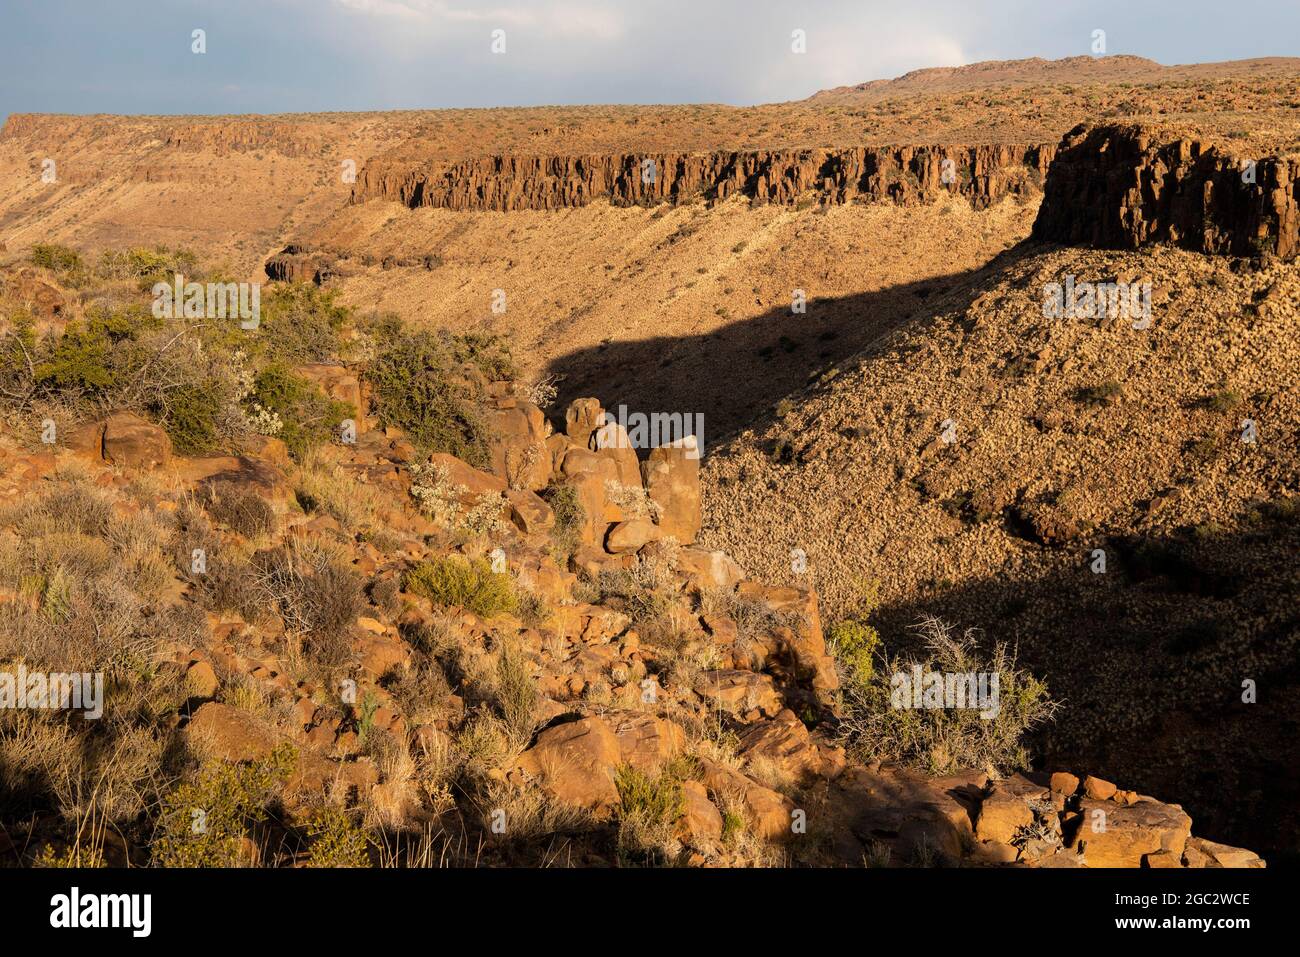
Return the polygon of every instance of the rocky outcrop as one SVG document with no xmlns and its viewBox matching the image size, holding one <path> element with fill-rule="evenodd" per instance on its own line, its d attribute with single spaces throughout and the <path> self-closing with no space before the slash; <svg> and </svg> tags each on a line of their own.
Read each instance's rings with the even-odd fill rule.
<svg viewBox="0 0 1300 957">
<path fill-rule="evenodd" d="M 973 146 L 905 146 L 799 150 L 583 155 L 504 155 L 473 157 L 454 162 L 377 159 L 361 169 L 352 193 L 353 204 L 377 199 L 401 202 L 404 206 L 503 211 L 579 207 L 601 198 L 619 206 L 677 204 L 698 199 L 717 201 L 740 195 L 758 203 L 793 204 L 806 198 L 833 205 L 856 201 L 910 204 L 929 200 L 945 192 L 962 195 L 980 209 L 1007 195 L 1038 188 L 1055 151 L 1048 144 L 994 144 Z"/>
<path fill-rule="evenodd" d="M 1064 137 L 1048 174 L 1042 202 L 1034 228 L 1034 237 L 1065 243 L 1131 250 L 1152 242 L 1169 243 L 1203 253 L 1255 256 L 1269 253 L 1290 261 L 1300 252 L 1300 158 L 1235 156 L 1219 147 L 1193 139 L 1161 137 L 1160 132 L 1139 127 L 1079 126 Z"/>
</svg>

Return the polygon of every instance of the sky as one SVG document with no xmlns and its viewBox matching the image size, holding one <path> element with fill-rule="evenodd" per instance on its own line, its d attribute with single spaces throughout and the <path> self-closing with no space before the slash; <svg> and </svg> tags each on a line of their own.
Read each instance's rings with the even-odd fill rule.
<svg viewBox="0 0 1300 957">
<path fill-rule="evenodd" d="M 739 105 L 800 99 L 820 89 L 890 77 L 921 67 L 959 65 L 983 60 L 1091 54 L 1093 30 L 1106 31 L 1106 53 L 1135 53 L 1167 64 L 1300 54 L 1300 0 L 1260 0 L 1239 6 L 1215 0 L 800 0 L 337 0 L 0 0 L 0 120 L 10 112 L 223 114 L 571 104 L 717 102 Z M 794 30 L 805 31 L 806 54 L 791 52 Z M 194 30 L 203 30 L 207 52 L 194 53 Z M 504 52 L 493 53 L 494 31 L 504 31 Z"/>
</svg>

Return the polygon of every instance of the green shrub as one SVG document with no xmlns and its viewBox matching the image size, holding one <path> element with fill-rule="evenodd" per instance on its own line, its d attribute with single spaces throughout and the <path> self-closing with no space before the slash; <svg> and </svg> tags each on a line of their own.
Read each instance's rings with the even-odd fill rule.
<svg viewBox="0 0 1300 957">
<path fill-rule="evenodd" d="M 694 772 L 694 763 L 686 758 L 679 758 L 664 766 L 657 775 L 652 775 L 625 764 L 616 769 L 615 782 L 620 801 L 618 813 L 618 842 L 621 855 L 634 855 L 630 863 L 664 864 L 678 847 L 675 835 L 677 823 L 686 809 L 682 783 Z"/>
<path fill-rule="evenodd" d="M 1046 686 L 1031 674 L 1018 668 L 1015 651 L 998 642 L 988 655 L 981 654 L 971 634 L 957 638 L 945 623 L 931 617 L 917 627 L 924 646 L 916 657 L 885 659 L 885 667 L 866 684 L 845 686 L 840 732 L 853 756 L 863 760 L 890 760 L 921 767 L 938 775 L 959 768 L 973 768 L 999 774 L 1029 766 L 1023 736 L 1031 729 L 1051 718 L 1059 705 L 1049 697 Z M 982 711 L 975 706 L 946 708 L 900 706 L 892 699 L 900 676 L 913 676 L 918 666 L 923 674 L 961 675 L 991 673 L 998 674 L 997 698 Z"/>
<path fill-rule="evenodd" d="M 458 369 L 458 356 L 467 349 L 453 337 L 438 332 L 396 332 L 385 337 L 379 353 L 367 371 L 382 424 L 401 428 L 421 450 L 446 452 L 479 467 L 489 463 L 488 430 L 477 406 L 482 397 L 480 388 Z"/>
<path fill-rule="evenodd" d="M 31 250 L 30 256 L 32 264 L 36 266 L 49 269 L 57 273 L 77 273 L 83 271 L 83 263 L 78 252 L 66 246 L 55 244 L 34 244 Z"/>
<path fill-rule="evenodd" d="M 241 853 L 244 839 L 255 826 L 266 819 L 269 804 L 292 771 L 298 754 L 291 744 L 281 744 L 265 759 L 246 764 L 214 763 L 204 768 L 197 780 L 180 785 L 164 798 L 158 824 L 160 835 L 153 844 L 152 864 L 165 867 L 234 867 L 244 863 Z"/>
<path fill-rule="evenodd" d="M 335 294 L 308 283 L 276 285 L 268 292 L 260 306 L 261 323 L 257 342 L 269 360 L 293 366 L 302 364 L 337 360 L 345 350 L 339 333 L 351 320 L 350 309 L 335 302 Z"/>
<path fill-rule="evenodd" d="M 209 384 L 196 384 L 179 387 L 168 396 L 167 404 L 159 417 L 162 425 L 172 440 L 176 452 L 186 456 L 200 455 L 213 451 L 220 442 L 219 423 L 225 407 L 222 395 Z"/>
<path fill-rule="evenodd" d="M 201 280 L 197 257 L 188 251 L 171 250 L 161 245 L 152 249 L 140 247 L 125 251 L 107 250 L 102 253 L 98 269 L 99 274 L 107 278 L 135 280 L 142 291 L 149 290 L 158 282 L 173 283 L 175 275 L 179 274 L 188 282 Z"/>
<path fill-rule="evenodd" d="M 283 425 L 278 435 L 295 459 L 300 459 L 312 449 L 330 441 L 344 420 L 358 414 L 349 404 L 329 399 L 317 385 L 277 362 L 267 366 L 257 373 L 248 401 L 278 415 Z"/>
<path fill-rule="evenodd" d="M 462 607 L 485 619 L 503 613 L 513 613 L 519 604 L 511 579 L 507 574 L 493 572 L 489 563 L 481 559 L 470 560 L 458 555 L 451 555 L 421 563 L 407 573 L 404 585 L 406 591 L 428 598 L 438 605 Z"/>
<path fill-rule="evenodd" d="M 331 805 L 316 812 L 307 823 L 306 829 L 310 839 L 309 856 L 307 866 L 315 868 L 360 868 L 369 866 L 367 852 L 368 842 L 364 832 L 343 808 Z"/>
<path fill-rule="evenodd" d="M 551 508 L 555 519 L 551 533 L 552 539 L 557 549 L 566 560 L 577 548 L 580 542 L 582 529 L 586 522 L 586 515 L 577 491 L 573 486 L 552 484 L 543 489 L 539 494 Z"/>
<path fill-rule="evenodd" d="M 829 632 L 829 645 L 850 682 L 859 686 L 868 686 L 874 677 L 874 657 L 879 648 L 880 640 L 877 630 L 866 622 L 850 619 L 834 623 Z"/>
</svg>

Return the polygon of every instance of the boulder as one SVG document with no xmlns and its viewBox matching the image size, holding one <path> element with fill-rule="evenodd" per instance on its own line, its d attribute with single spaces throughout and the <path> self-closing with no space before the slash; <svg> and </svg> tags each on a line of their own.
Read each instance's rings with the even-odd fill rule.
<svg viewBox="0 0 1300 957">
<path fill-rule="evenodd" d="M 683 547 L 678 552 L 678 568 L 689 576 L 698 587 L 730 591 L 744 579 L 743 569 L 723 551 L 706 549 L 698 547 Z"/>
<path fill-rule="evenodd" d="M 1029 801 L 1046 801 L 1049 791 L 1018 774 L 991 784 L 980 804 L 975 821 L 975 837 L 982 842 L 987 841 L 1010 844 L 1021 828 L 1033 825 L 1034 814 Z"/>
<path fill-rule="evenodd" d="M 716 806 L 709 800 L 707 788 L 699 781 L 689 780 L 682 783 L 683 812 L 678 822 L 678 835 L 686 843 L 698 848 L 710 848 L 721 839 L 723 830 L 723 818 Z"/>
<path fill-rule="evenodd" d="M 748 766 L 760 760 L 768 762 L 795 783 L 804 787 L 818 779 L 830 779 L 845 769 L 846 761 L 843 749 L 836 747 L 823 747 L 814 742 L 804 724 L 788 709 L 783 709 L 773 720 L 757 723 L 741 734 L 739 752 Z"/>
<path fill-rule="evenodd" d="M 1142 865 L 1144 856 L 1165 850 L 1180 859 L 1190 835 L 1191 819 L 1180 807 L 1145 798 L 1132 805 L 1124 807 L 1108 801 L 1104 802 L 1083 798 L 1081 802 L 1082 823 L 1074 843 L 1080 846 L 1088 867 L 1138 867 Z"/>
<path fill-rule="evenodd" d="M 557 801 L 589 810 L 599 815 L 606 815 L 619 805 L 619 797 L 615 781 L 616 770 L 623 759 L 619 740 L 608 723 L 599 718 L 590 717 L 548 727 L 538 735 L 536 743 L 517 758 L 515 772 L 520 778 L 537 782 L 544 792 Z"/>
<path fill-rule="evenodd" d="M 708 707 L 739 717 L 753 716 L 756 720 L 760 715 L 772 717 L 780 712 L 781 704 L 771 677 L 746 670 L 715 670 L 702 672 L 697 678 L 694 689 Z"/>
<path fill-rule="evenodd" d="M 626 711 L 606 713 L 603 717 L 610 723 L 618 742 L 622 761 L 638 770 L 651 772 L 655 771 L 685 747 L 686 737 L 682 728 L 674 722 L 644 712 Z"/>
<path fill-rule="evenodd" d="M 613 461 L 617 470 L 618 480 L 622 485 L 637 489 L 642 488 L 642 478 L 638 457 L 625 428 L 616 421 L 609 421 L 599 427 L 593 432 L 589 441 L 589 448 L 596 453 Z"/>
<path fill-rule="evenodd" d="M 545 416 L 539 408 L 530 402 L 516 399 L 514 407 L 489 410 L 487 417 L 492 438 L 489 444 L 493 473 L 507 481 L 511 486 L 535 491 L 545 487 L 550 480 L 554 465 L 547 441 Z"/>
<path fill-rule="evenodd" d="M 662 530 L 647 518 L 634 518 L 610 526 L 605 539 L 605 550 L 612 554 L 628 554 L 635 553 L 650 542 L 659 540 Z"/>
<path fill-rule="evenodd" d="M 599 400 L 594 398 L 579 398 L 570 403 L 565 414 L 565 433 L 578 444 L 586 448 L 593 432 L 602 424 L 604 413 Z"/>
<path fill-rule="evenodd" d="M 555 518 L 553 510 L 543 499 L 534 492 L 526 489 L 517 489 L 506 492 L 511 520 L 524 535 L 542 535 L 554 528 Z"/>
<path fill-rule="evenodd" d="M 698 448 L 693 435 L 675 444 L 652 449 L 647 460 L 641 464 L 644 483 L 650 498 L 658 507 L 657 522 L 665 535 L 676 539 L 679 544 L 686 545 L 694 542 L 701 528 L 702 514 Z"/>
<path fill-rule="evenodd" d="M 108 463 L 122 467 L 151 470 L 167 464 L 172 454 L 172 444 L 170 438 L 163 429 L 132 413 L 122 412 L 111 416 L 104 422 L 103 445 L 103 457 Z"/>
</svg>

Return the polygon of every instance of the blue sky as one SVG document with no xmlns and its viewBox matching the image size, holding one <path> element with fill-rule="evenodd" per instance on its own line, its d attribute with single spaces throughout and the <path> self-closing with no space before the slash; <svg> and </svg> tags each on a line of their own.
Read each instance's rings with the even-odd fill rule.
<svg viewBox="0 0 1300 957">
<path fill-rule="evenodd" d="M 597 103 L 725 102 L 739 105 L 801 98 L 826 87 L 894 76 L 912 69 L 1036 55 L 1051 58 L 1088 53 L 1093 29 L 1105 29 L 1108 53 L 1133 53 L 1170 63 L 1300 54 L 1300 1 L 1268 0 L 1233 6 L 1216 0 L 987 0 L 800 0 L 484 0 L 0 0 L 0 118 L 10 112 L 235 113 Z M 806 30 L 808 51 L 802 57 L 789 52 L 793 29 Z M 207 53 L 191 53 L 194 29 L 206 30 Z M 505 30 L 506 53 L 491 53 L 492 30 Z"/>
</svg>

